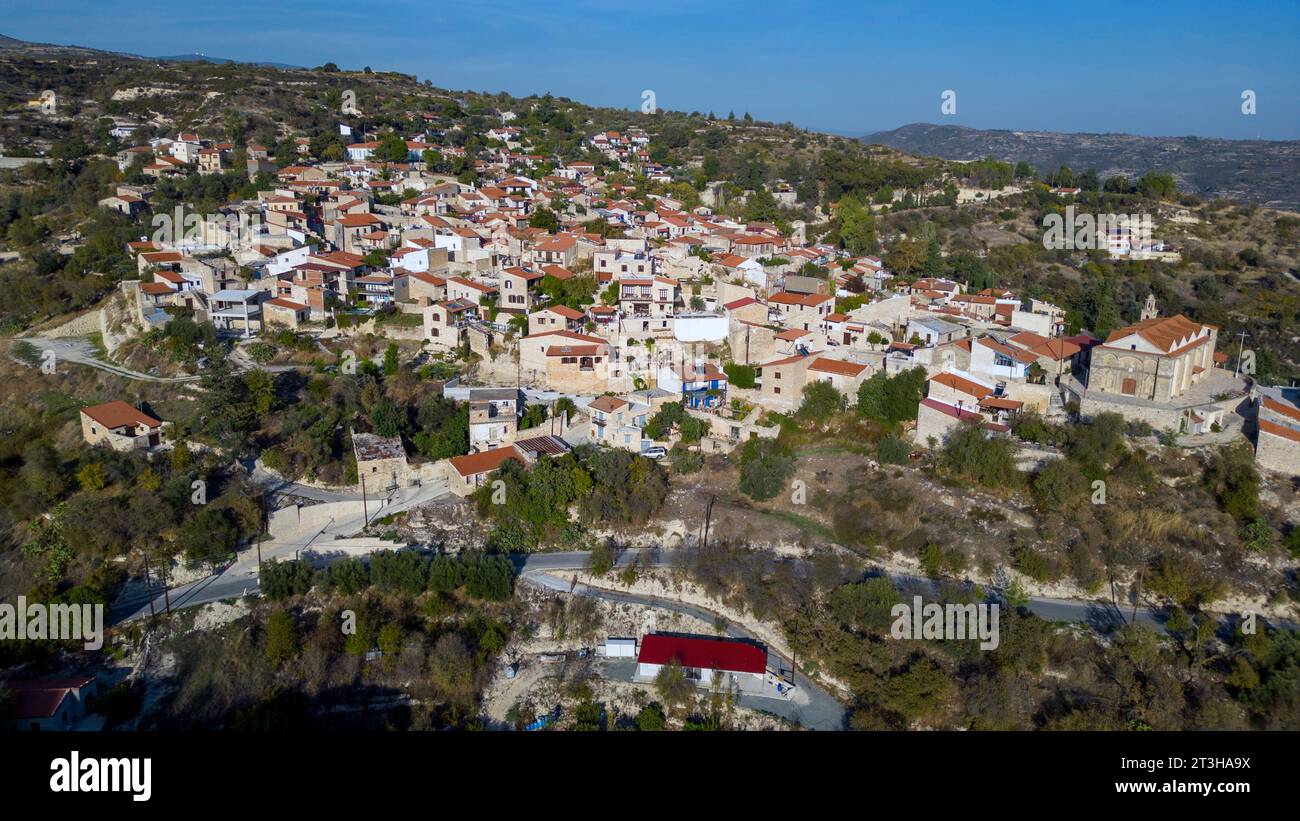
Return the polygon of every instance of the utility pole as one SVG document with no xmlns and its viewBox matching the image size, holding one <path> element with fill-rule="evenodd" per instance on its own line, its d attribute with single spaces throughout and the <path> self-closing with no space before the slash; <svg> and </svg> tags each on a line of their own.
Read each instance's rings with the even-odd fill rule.
<svg viewBox="0 0 1300 821">
<path fill-rule="evenodd" d="M 366 498 L 366 491 L 364 478 L 364 474 L 360 475 L 360 480 L 363 496 L 363 527 L 368 525 L 368 510 Z"/>
<path fill-rule="evenodd" d="M 1248 335 L 1244 330 L 1237 335 L 1240 337 L 1239 348 L 1239 354 L 1235 369 L 1234 370 L 1234 377 L 1239 376 L 1241 361 L 1244 351 L 1244 340 Z"/>
<path fill-rule="evenodd" d="M 162 568 L 165 603 L 165 607 L 167 615 L 170 615 L 170 599 L 168 585 L 167 565 L 165 562 Z"/>
<path fill-rule="evenodd" d="M 711 520 L 711 511 L 716 499 L 716 495 L 712 495 L 706 509 L 706 517 L 701 545 L 701 552 L 706 547 Z"/>
</svg>

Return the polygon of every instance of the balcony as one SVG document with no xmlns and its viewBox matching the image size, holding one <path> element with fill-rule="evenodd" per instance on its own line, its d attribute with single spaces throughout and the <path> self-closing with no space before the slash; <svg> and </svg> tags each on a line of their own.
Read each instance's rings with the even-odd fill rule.
<svg viewBox="0 0 1300 821">
<path fill-rule="evenodd" d="M 722 388 L 704 388 L 700 389 L 683 389 L 682 394 L 688 408 L 699 409 L 711 409 L 723 406 L 726 399 L 726 391 Z"/>
</svg>

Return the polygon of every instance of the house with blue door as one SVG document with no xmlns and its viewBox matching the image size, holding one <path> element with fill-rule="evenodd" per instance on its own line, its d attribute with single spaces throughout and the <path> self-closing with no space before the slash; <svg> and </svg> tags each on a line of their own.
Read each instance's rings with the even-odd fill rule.
<svg viewBox="0 0 1300 821">
<path fill-rule="evenodd" d="M 661 366 L 658 378 L 658 388 L 681 396 L 687 408 L 700 409 L 716 408 L 726 403 L 728 379 L 723 371 L 711 363 L 697 362 L 693 365 Z"/>
</svg>

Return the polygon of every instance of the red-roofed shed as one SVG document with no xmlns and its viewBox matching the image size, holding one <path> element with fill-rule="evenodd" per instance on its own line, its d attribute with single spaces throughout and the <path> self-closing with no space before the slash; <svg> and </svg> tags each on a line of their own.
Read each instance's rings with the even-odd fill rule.
<svg viewBox="0 0 1300 821">
<path fill-rule="evenodd" d="M 756 692 L 762 689 L 767 667 L 767 653 L 762 646 L 745 642 L 671 635 L 653 634 L 643 638 L 638 658 L 637 678 L 654 679 L 663 667 L 675 661 L 681 665 L 687 677 L 703 686 L 711 686 L 714 682 L 715 673 L 722 677 L 722 684 L 727 687 L 736 687 L 744 691 Z"/>
</svg>

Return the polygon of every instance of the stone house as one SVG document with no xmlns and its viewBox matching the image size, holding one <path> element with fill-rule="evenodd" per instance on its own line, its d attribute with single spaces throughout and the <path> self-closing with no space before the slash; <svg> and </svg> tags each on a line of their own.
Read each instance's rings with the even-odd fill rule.
<svg viewBox="0 0 1300 821">
<path fill-rule="evenodd" d="M 79 411 L 83 440 L 92 446 L 103 443 L 118 451 L 145 450 L 161 445 L 164 423 L 120 399 L 84 408 Z"/>
<path fill-rule="evenodd" d="M 408 475 L 408 466 L 405 450 L 399 437 L 384 437 L 367 433 L 352 433 L 352 440 L 359 482 L 369 492 L 394 488 L 405 482 Z"/>
</svg>

